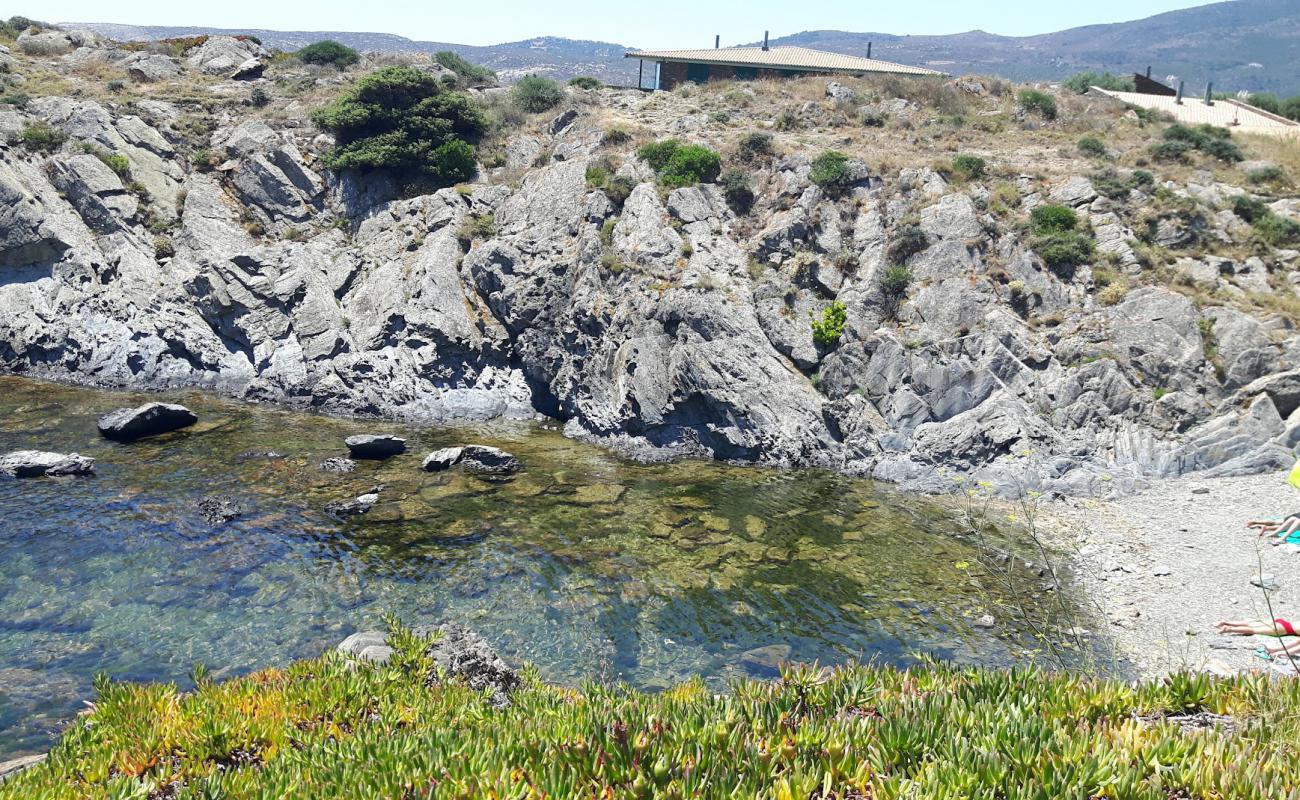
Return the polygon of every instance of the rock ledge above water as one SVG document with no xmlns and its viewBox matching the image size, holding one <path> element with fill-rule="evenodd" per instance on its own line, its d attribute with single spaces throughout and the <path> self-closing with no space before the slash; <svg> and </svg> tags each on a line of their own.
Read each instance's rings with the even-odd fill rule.
<svg viewBox="0 0 1300 800">
<path fill-rule="evenodd" d="M 87 475 L 93 473 L 95 459 L 75 453 L 67 454 L 28 450 L 11 452 L 0 457 L 0 474 L 16 478 L 25 478 L 46 476 Z"/>
<path fill-rule="evenodd" d="M 378 435 L 365 434 L 348 437 L 344 442 L 349 450 L 351 457 L 357 459 L 382 460 L 405 452 L 406 448 L 405 439 L 390 435 Z"/>
<path fill-rule="evenodd" d="M 422 467 L 425 471 L 432 472 L 444 471 L 458 465 L 474 473 L 497 476 L 514 474 L 524 468 L 518 458 L 506 451 L 493 447 L 481 445 L 466 445 L 458 447 L 444 448 L 431 453 L 423 460 Z"/>
<path fill-rule="evenodd" d="M 117 441 L 128 442 L 181 429 L 195 424 L 199 418 L 191 411 L 182 405 L 153 402 L 134 408 L 120 408 L 103 415 L 98 422 L 99 431 L 104 437 Z"/>
</svg>

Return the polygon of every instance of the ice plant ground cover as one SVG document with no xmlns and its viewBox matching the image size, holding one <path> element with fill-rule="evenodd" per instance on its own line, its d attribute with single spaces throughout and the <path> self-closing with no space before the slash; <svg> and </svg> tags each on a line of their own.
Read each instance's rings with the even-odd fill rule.
<svg viewBox="0 0 1300 800">
<path fill-rule="evenodd" d="M 1297 798 L 1300 790 L 1300 681 L 1259 676 L 1222 679 L 1186 674 L 1141 684 L 1026 668 L 1006 670 L 928 663 L 909 669 L 865 666 L 785 668 L 779 681 L 743 681 L 721 696 L 692 681 L 655 695 L 617 686 L 559 687 L 543 684 L 531 669 L 505 709 L 457 682 L 439 680 L 423 639 L 394 623 L 390 640 L 397 650 L 387 666 L 353 663 L 336 653 L 220 683 L 197 674 L 197 690 L 184 694 L 171 685 L 100 682 L 93 709 L 70 726 L 46 762 L 0 786 L 4 798 L 299 798 L 535 797 L 1006 798 Z"/>
</svg>

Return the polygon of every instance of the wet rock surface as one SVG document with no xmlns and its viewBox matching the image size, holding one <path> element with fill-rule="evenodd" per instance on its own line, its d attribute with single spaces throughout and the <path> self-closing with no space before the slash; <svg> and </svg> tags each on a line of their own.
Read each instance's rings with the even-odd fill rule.
<svg viewBox="0 0 1300 800">
<path fill-rule="evenodd" d="M 45 476 L 53 477 L 75 475 L 88 475 L 94 472 L 95 459 L 74 453 L 68 454 L 29 450 L 11 452 L 0 456 L 0 475 L 15 478 L 31 478 Z"/>
<path fill-rule="evenodd" d="M 182 429 L 194 425 L 198 420 L 197 416 L 184 406 L 164 403 L 149 403 L 135 408 L 121 408 L 103 415 L 98 422 L 99 433 L 106 438 L 122 442 L 129 442 Z"/>
<path fill-rule="evenodd" d="M 381 460 L 406 452 L 406 439 L 390 435 L 361 434 L 349 437 L 344 441 L 353 459 Z"/>
</svg>

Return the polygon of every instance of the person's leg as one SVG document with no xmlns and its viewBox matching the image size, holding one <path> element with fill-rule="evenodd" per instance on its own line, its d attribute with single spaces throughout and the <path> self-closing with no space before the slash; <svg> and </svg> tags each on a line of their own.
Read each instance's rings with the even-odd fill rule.
<svg viewBox="0 0 1300 800">
<path fill-rule="evenodd" d="M 1300 518 L 1292 516 L 1287 518 L 1273 533 L 1278 539 L 1285 539 L 1300 530 Z"/>
<path fill-rule="evenodd" d="M 1283 629 L 1273 623 L 1258 621 L 1223 621 L 1218 624 L 1219 632 L 1223 634 L 1236 635 L 1267 635 L 1278 636 L 1283 634 Z"/>
<path fill-rule="evenodd" d="M 1289 639 L 1284 641 L 1280 641 L 1276 644 L 1266 646 L 1266 651 L 1271 655 L 1280 655 L 1285 654 L 1293 656 L 1300 656 L 1300 639 Z"/>
</svg>

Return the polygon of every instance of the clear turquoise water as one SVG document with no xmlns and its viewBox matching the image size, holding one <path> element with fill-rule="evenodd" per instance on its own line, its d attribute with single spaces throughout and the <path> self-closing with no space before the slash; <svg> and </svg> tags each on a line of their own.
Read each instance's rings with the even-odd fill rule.
<svg viewBox="0 0 1300 800">
<path fill-rule="evenodd" d="M 706 463 L 640 465 L 533 425 L 447 430 L 335 419 L 232 403 L 194 394 L 171 395 L 200 414 L 199 426 L 126 446 L 99 438 L 94 419 L 104 411 L 150 399 L 0 377 L 0 452 L 18 449 L 77 451 L 98 458 L 95 478 L 0 480 L 0 757 L 42 750 L 91 695 L 91 679 L 99 670 L 124 679 L 186 681 L 193 664 L 202 662 L 219 677 L 318 654 L 358 628 L 375 627 L 390 610 L 412 624 L 457 619 L 481 631 L 510 661 L 532 661 L 553 681 L 622 680 L 653 689 L 699 673 L 722 688 L 731 677 L 768 674 L 773 655 L 826 663 L 860 658 L 905 663 L 920 650 L 970 662 L 1007 664 L 1032 642 L 1015 628 L 979 629 L 970 621 L 1008 606 L 1001 582 L 981 570 L 978 550 L 957 534 L 961 528 L 933 501 L 823 471 L 774 471 Z M 418 463 L 430 449 L 468 440 L 499 445 L 521 457 L 527 470 L 509 483 L 489 484 L 458 473 L 423 474 Z M 364 430 L 406 435 L 410 453 L 339 476 L 319 470 L 322 458 L 345 455 L 342 438 Z M 327 502 L 354 496 L 383 483 L 382 501 L 368 516 L 340 522 L 322 511 Z M 231 495 L 249 512 L 231 523 L 205 524 L 196 503 L 207 494 Z M 285 459 L 239 458 L 250 449 L 279 451 Z"/>
</svg>

